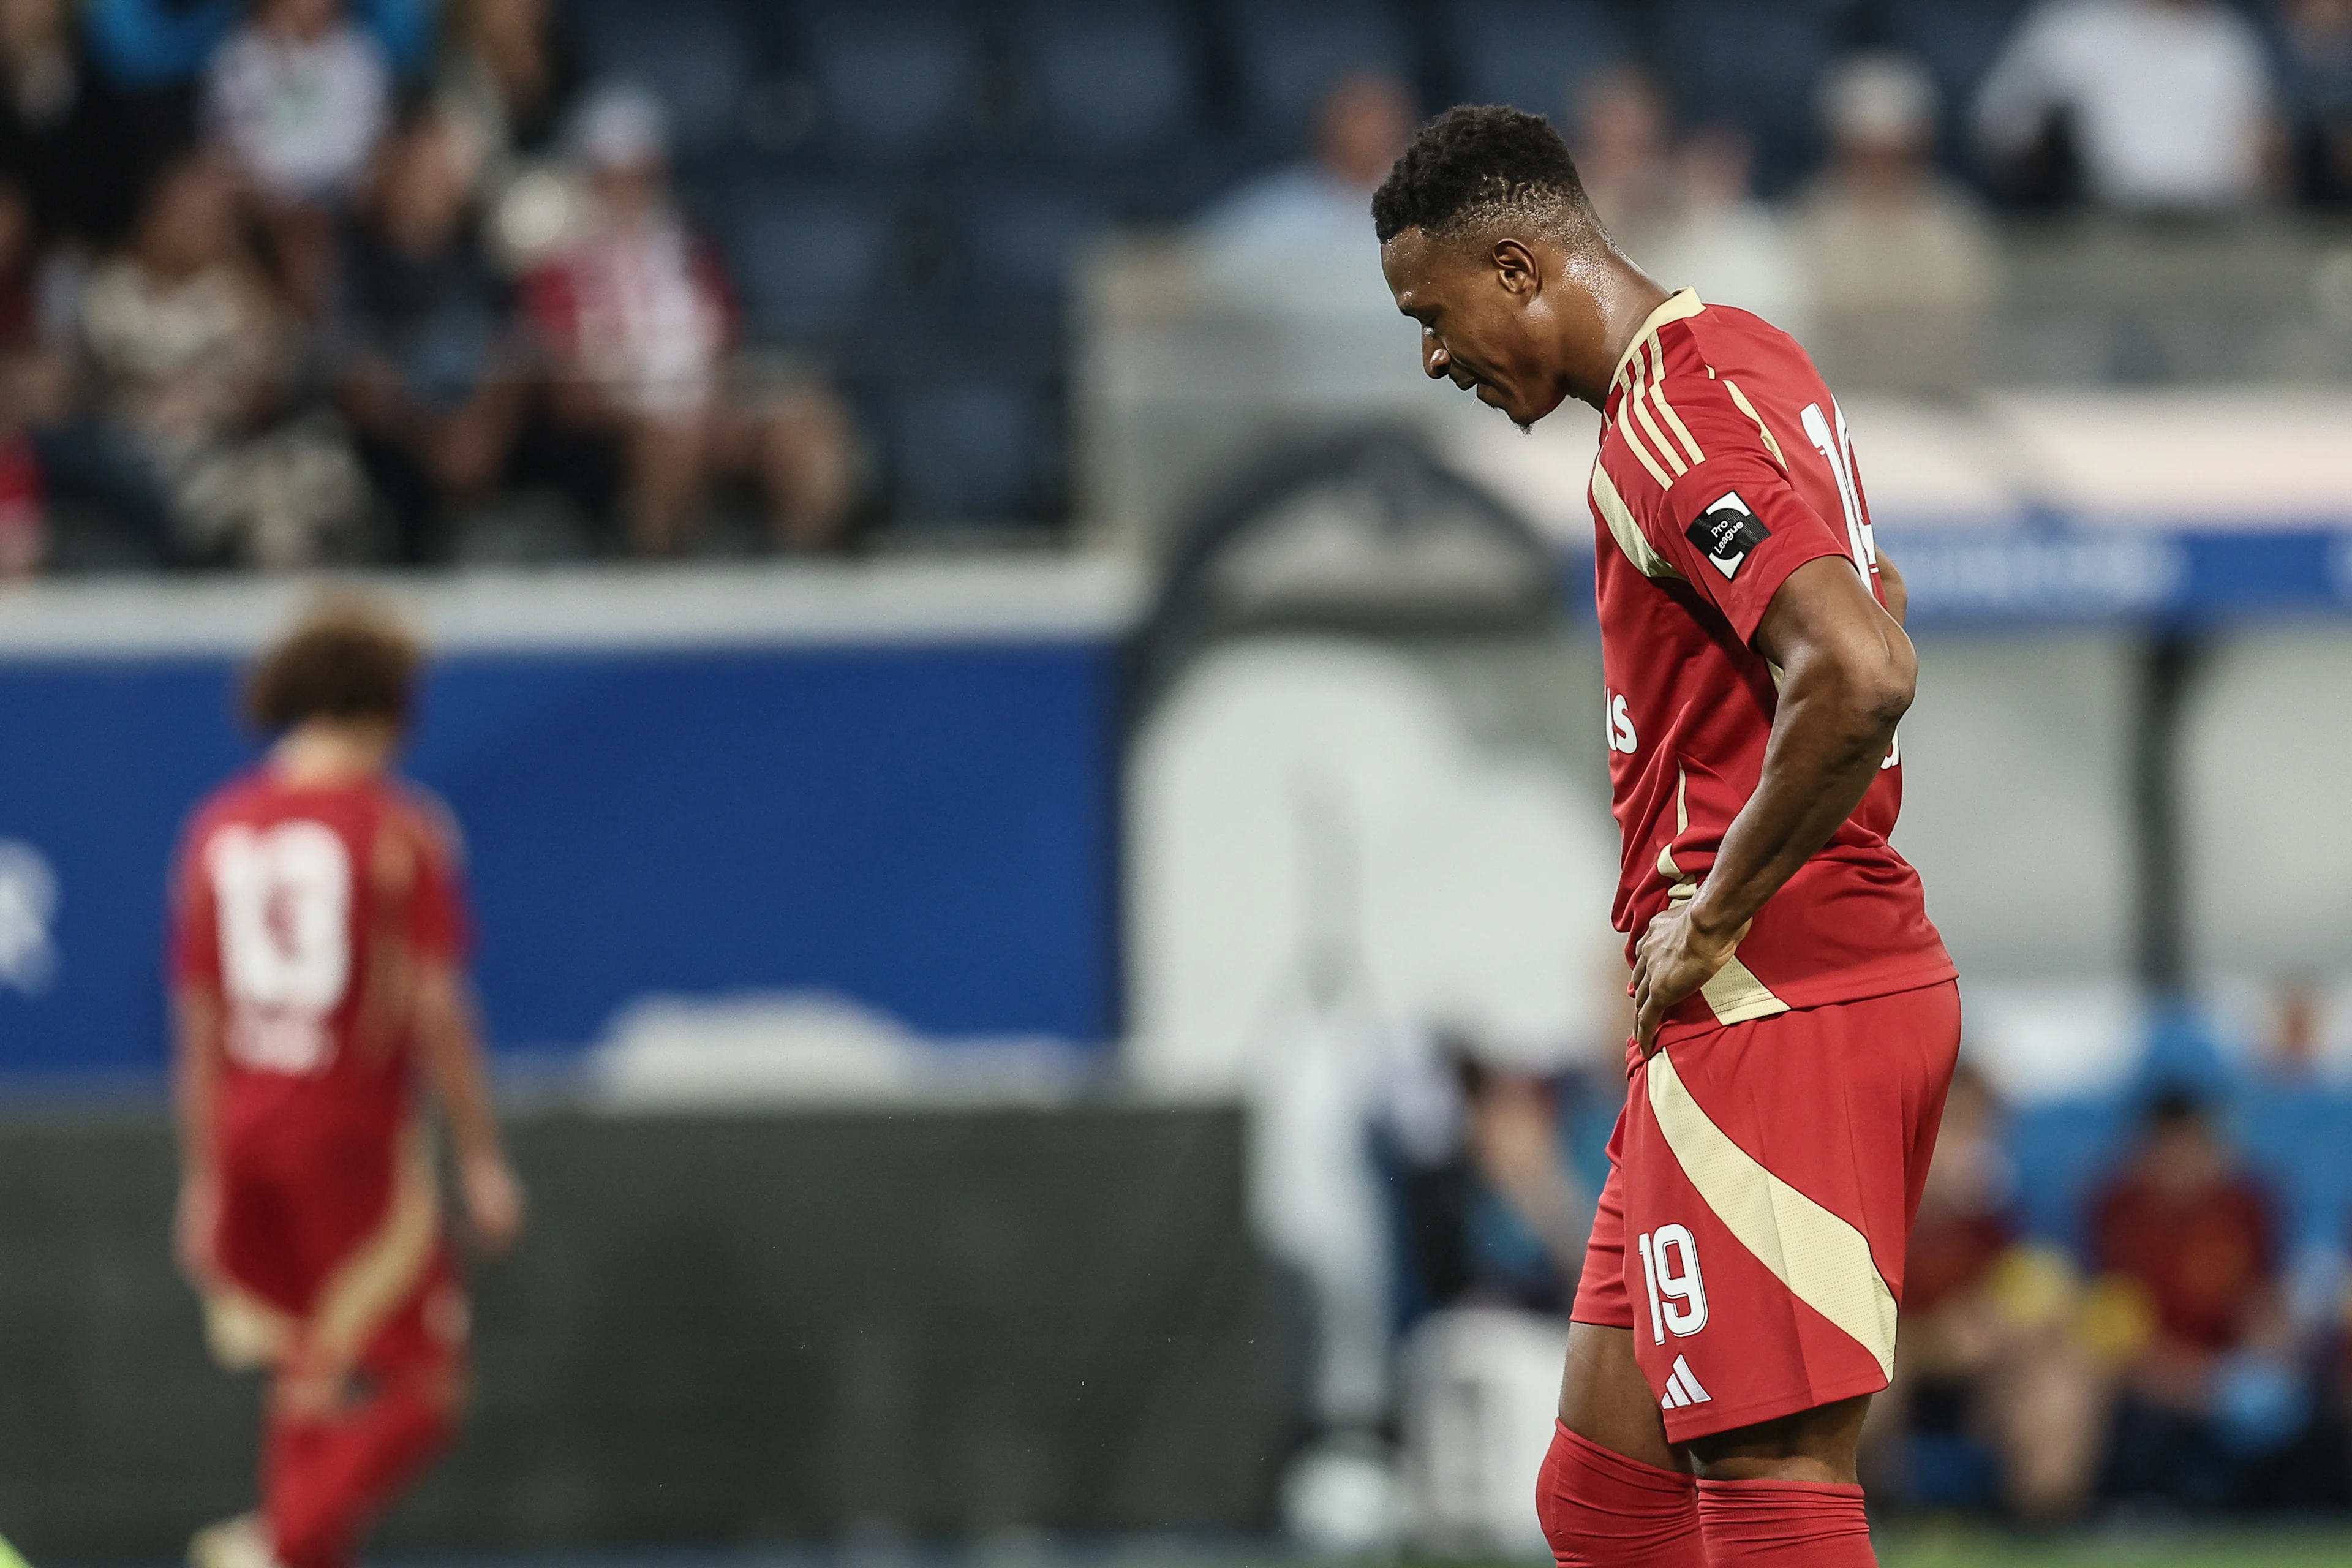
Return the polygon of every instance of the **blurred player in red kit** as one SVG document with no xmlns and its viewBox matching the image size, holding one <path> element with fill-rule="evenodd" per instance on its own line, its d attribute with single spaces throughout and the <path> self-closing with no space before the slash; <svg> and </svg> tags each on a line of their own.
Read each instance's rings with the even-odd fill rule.
<svg viewBox="0 0 2352 1568">
<path fill-rule="evenodd" d="M 1958 984 L 1911 868 L 1887 845 L 1902 790 L 1894 729 L 1912 700 L 1916 672 L 1900 580 L 1878 556 L 1843 416 L 1801 346 L 1757 317 L 1660 287 L 1623 256 L 1601 225 L 1559 134 L 1541 118 L 1504 108 L 1456 108 L 1423 127 L 1373 199 L 1372 216 L 1396 304 L 1420 325 L 1423 365 L 1528 427 L 1572 396 L 1602 410 L 1601 445 L 1590 479 L 1613 809 L 1624 847 L 1613 923 L 1628 934 L 1636 1009 L 1627 1096 L 1574 1307 L 1559 1428 L 1538 1487 L 1538 1510 L 1559 1563 L 1625 1568 L 1847 1568 L 1874 1563 L 1854 1458 L 1868 1399 L 1890 1380 L 1905 1255 L 1959 1042 Z"/>
<path fill-rule="evenodd" d="M 182 1265 L 205 1297 L 208 1338 L 225 1365 L 270 1368 L 258 1513 L 200 1531 L 190 1546 L 195 1568 L 341 1568 L 365 1529 L 447 1445 L 455 1432 L 467 1370 L 467 1304 L 446 1243 L 421 1086 L 436 1094 L 451 1134 L 472 1231 L 486 1250 L 509 1247 L 521 1226 L 522 1195 L 499 1150 L 466 971 L 466 921 L 455 830 L 438 804 L 391 773 L 406 727 L 419 652 L 396 623 L 353 599 L 322 606 L 261 659 L 245 691 L 248 717 L 275 742 L 261 765 L 215 792 L 192 816 L 175 873 L 171 956 L 183 1171 L 175 1237 Z"/>
</svg>

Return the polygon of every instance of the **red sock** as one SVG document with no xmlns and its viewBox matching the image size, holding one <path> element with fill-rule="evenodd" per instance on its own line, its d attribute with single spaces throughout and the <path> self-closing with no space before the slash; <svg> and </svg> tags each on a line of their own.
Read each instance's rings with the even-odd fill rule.
<svg viewBox="0 0 2352 1568">
<path fill-rule="evenodd" d="M 1650 1466 L 1603 1447 L 1558 1424 L 1538 1482 L 1537 1500 L 1539 1521 L 1559 1568 L 1707 1568 L 1692 1479 L 1687 1475 Z"/>
<path fill-rule="evenodd" d="M 1707 1559 L 1714 1568 L 1875 1568 L 1861 1486 L 1766 1480 L 1703 1480 L 1698 1481 L 1698 1512 L 1704 1528 Z"/>
<path fill-rule="evenodd" d="M 362 1532 L 439 1453 L 455 1432 L 446 1404 L 412 1384 L 394 1384 L 346 1415 L 325 1420 L 272 1418 L 267 1465 L 265 1510 L 277 1555 L 286 1568 L 346 1568 Z"/>
</svg>

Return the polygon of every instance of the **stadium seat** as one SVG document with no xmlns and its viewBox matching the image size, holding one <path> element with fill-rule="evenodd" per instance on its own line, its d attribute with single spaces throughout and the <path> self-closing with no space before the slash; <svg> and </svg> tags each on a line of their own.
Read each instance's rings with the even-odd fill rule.
<svg viewBox="0 0 2352 1568">
<path fill-rule="evenodd" d="M 1754 137 L 1758 186 L 1766 195 L 1781 194 L 1817 164 L 1820 145 L 1815 93 L 1821 75 L 1840 51 L 1839 8 L 1818 0 L 1667 0 L 1661 5 L 1660 36 L 1669 43 L 1662 57 L 1682 120 L 1690 125 L 1735 124 Z"/>
<path fill-rule="evenodd" d="M 2080 1253 L 2086 1246 L 2089 1206 L 2103 1183 L 2116 1171 L 2133 1133 L 2131 1109 L 2121 1096 L 2111 1095 L 2025 1105 L 2014 1110 L 2009 1120 L 2007 1142 L 2017 1167 L 2017 1199 L 2028 1233 L 2037 1239 L 2055 1243 Z"/>
<path fill-rule="evenodd" d="M 1443 25 L 1456 95 L 1462 101 L 1507 104 L 1550 116 L 1560 125 L 1577 82 L 1629 54 L 1628 41 L 1601 0 L 1451 0 L 1443 11 Z"/>
<path fill-rule="evenodd" d="M 845 191 L 814 191 L 762 184 L 741 192 L 729 231 L 730 259 L 752 333 L 762 341 L 792 342 L 822 342 L 835 338 L 854 323 L 887 268 L 898 213 L 894 200 Z"/>
<path fill-rule="evenodd" d="M 1305 139 L 1322 93 L 1339 79 L 1360 68 L 1385 69 L 1417 82 L 1414 54 L 1397 13 L 1382 0 L 1231 0 L 1224 14 L 1245 118 L 1252 131 L 1291 150 Z"/>
<path fill-rule="evenodd" d="M 945 151 L 979 124 L 985 71 L 979 39 L 964 16 L 940 5 L 853 6 L 811 0 L 793 11 L 793 53 L 816 90 L 820 130 L 835 153 L 855 162 L 901 165 Z"/>
<path fill-rule="evenodd" d="M 1173 145 L 1196 125 L 1199 115 L 1199 58 L 1196 42 L 1175 10 L 1160 5 L 1096 5 L 1077 0 L 1043 0 L 1025 8 L 1013 22 L 1010 52 L 1038 132 L 1052 154 L 1084 163 L 1112 163 Z"/>
<path fill-rule="evenodd" d="M 961 250 L 968 282 L 979 309 L 991 309 L 1007 302 L 1058 309 L 1074 264 L 1085 247 L 1108 226 L 1103 201 L 1072 184 L 1029 179 L 966 182 L 961 191 Z"/>
<path fill-rule="evenodd" d="M 911 524 L 994 523 L 1045 521 L 1058 505 L 1053 478 L 1059 465 L 1058 416 L 1045 386 L 1032 379 L 917 380 L 901 384 L 887 400 L 889 467 L 895 514 Z"/>
<path fill-rule="evenodd" d="M 692 157 L 719 150 L 734 136 L 755 50 L 739 15 L 725 0 L 664 0 L 657 5 L 640 0 L 593 0 L 572 12 L 586 68 L 593 79 L 634 82 L 659 98 L 667 112 L 674 150 Z"/>
</svg>

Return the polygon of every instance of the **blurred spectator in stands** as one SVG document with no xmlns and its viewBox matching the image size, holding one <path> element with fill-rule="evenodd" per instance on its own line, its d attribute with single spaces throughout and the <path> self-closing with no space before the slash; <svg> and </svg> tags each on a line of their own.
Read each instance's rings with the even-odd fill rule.
<svg viewBox="0 0 2352 1568">
<path fill-rule="evenodd" d="M 1434 1552 L 1517 1555 L 1540 1544 L 1526 1500 L 1543 1458 L 1566 1334 L 1566 1315 L 1580 1271 L 1596 1198 L 1575 1171 L 1562 1121 L 1561 1080 L 1494 1061 L 1467 1036 L 1447 1031 L 1422 1071 L 1397 1084 L 1391 1114 L 1405 1252 L 1406 1307 L 1420 1310 L 1401 1355 L 1402 1464 L 1417 1543 Z"/>
<path fill-rule="evenodd" d="M 1581 1267 L 1593 1202 L 1569 1163 L 1554 1080 L 1483 1061 L 1474 1041 L 1448 1033 L 1439 1039 L 1430 1110 L 1400 1146 L 1406 1163 L 1402 1190 L 1410 1259 L 1421 1306 L 1431 1310 L 1474 1300 L 1563 1315 Z"/>
<path fill-rule="evenodd" d="M 296 305 L 311 316 L 323 309 L 331 275 L 333 214 L 354 193 L 386 122 L 393 80 L 384 51 L 373 36 L 345 18 L 341 0 L 257 0 L 247 22 L 225 42 L 207 68 L 207 121 L 258 199 L 281 276 Z"/>
<path fill-rule="evenodd" d="M 1753 149 L 1748 134 L 1735 126 L 1705 126 L 1686 136 L 1677 153 L 1679 203 L 1670 225 L 1649 239 L 1646 251 L 1629 254 L 1668 288 L 1694 287 L 1704 300 L 1748 310 L 1802 341 L 1810 337 L 1813 318 L 1811 281 L 1787 218 L 1755 197 L 1752 187 Z"/>
<path fill-rule="evenodd" d="M 2264 44 L 2253 25 L 2220 0 L 2045 0 L 2022 23 L 1984 82 L 1977 107 L 1978 130 L 1988 153 L 2023 197 L 2052 199 L 2077 177 L 2090 199 L 2120 211 L 2193 213 L 2240 207 L 2263 195 L 2270 134 L 2271 80 Z"/>
<path fill-rule="evenodd" d="M 1989 1081 L 1964 1061 L 1952 1083 L 1905 1265 L 1901 1347 L 1893 1384 L 1871 1408 L 1870 1442 L 1876 1466 L 1901 1471 L 1894 1484 L 1916 1503 L 1939 1506 L 2001 1500 L 2019 1519 L 2045 1524 L 2077 1515 L 2088 1501 L 2105 1434 L 2108 1400 L 2104 1373 L 2071 1331 L 2078 1279 L 2062 1253 L 2027 1244 L 2014 1211 L 2016 1174 L 2002 1142 L 2001 1108 Z M 1993 1459 L 1993 1476 L 1976 1475 L 1985 1454 Z M 1899 1441 L 1899 1459 L 1884 1451 Z"/>
<path fill-rule="evenodd" d="M 117 237 L 129 221 L 138 160 L 124 142 L 122 107 L 89 66 L 66 0 L 0 0 L 0 169 L 19 180 L 43 241 Z"/>
<path fill-rule="evenodd" d="M 1384 72 L 1365 71 L 1342 79 L 1328 91 L 1318 110 L 1315 144 L 1310 158 L 1245 183 L 1204 211 L 1196 222 L 1205 282 L 1228 297 L 1297 312 L 1393 314 L 1394 306 L 1380 270 L 1378 247 L 1370 244 L 1370 198 L 1405 146 L 1415 119 L 1413 96 L 1408 84 Z"/>
<path fill-rule="evenodd" d="M 1573 142 L 1578 171 L 1599 216 L 1629 255 L 1639 257 L 1676 223 L 1682 206 L 1681 173 L 1675 165 L 1671 137 L 1671 109 L 1649 78 L 1635 68 L 1621 66 L 1598 74 L 1584 81 L 1575 94 L 1576 116 Z"/>
<path fill-rule="evenodd" d="M 642 554 L 670 554 L 683 546 L 710 481 L 730 474 L 756 476 L 764 492 L 775 542 L 790 549 L 821 549 L 838 542 L 856 491 L 855 436 L 846 409 L 828 386 L 795 366 L 750 366 L 731 355 L 732 304 L 715 257 L 690 233 L 670 197 L 663 113 L 655 100 L 633 89 L 604 90 L 583 106 L 576 131 L 577 153 L 591 173 L 595 211 L 582 236 L 525 280 L 526 307 L 555 369 L 559 409 L 572 426 L 617 434 L 627 449 L 629 541 Z"/>
<path fill-rule="evenodd" d="M 2307 201 L 2334 207 L 2352 205 L 2352 0 L 2284 0 L 2280 19 L 2283 50 L 2283 99 L 2293 146 L 2298 193 Z"/>
<path fill-rule="evenodd" d="M 0 174 L 0 581 L 34 574 L 46 559 L 48 541 L 37 433 L 60 422 L 70 390 L 70 364 L 65 337 L 70 324 L 58 318 L 70 300 L 58 286 L 57 267 L 41 250 L 34 206 L 15 177 Z"/>
<path fill-rule="evenodd" d="M 1939 172 L 1933 158 L 1938 100 L 1934 81 L 1917 63 L 1898 54 L 1859 54 L 1841 63 L 1822 83 L 1821 110 L 1832 156 L 1827 169 L 1801 195 L 1795 209 L 1798 237 L 1812 282 L 1817 327 L 1807 345 L 1836 384 L 1929 392 L 1964 389 L 1975 381 L 1974 348 L 1997 284 L 1998 247 L 1989 221 L 1972 195 Z"/>
<path fill-rule="evenodd" d="M 2201 1101 L 2186 1089 L 2171 1088 L 2151 1101 L 2141 1140 L 2123 1171 L 2099 1194 L 2092 1215 L 2093 1257 L 2100 1276 L 2093 1317 L 2119 1366 L 2120 1396 L 2105 1485 L 2122 1497 L 2158 1496 L 2210 1507 L 2231 1501 L 2252 1461 L 2281 1449 L 2300 1436 L 2309 1415 L 2309 1391 L 2294 1363 L 2296 1349 L 2280 1284 L 2281 1244 L 2272 1194 L 2241 1169 Z"/>
<path fill-rule="evenodd" d="M 79 324 L 98 418 L 53 443 L 85 491 L 149 533 L 162 552 L 192 561 L 294 565 L 352 553 L 363 521 L 364 486 L 349 449 L 331 423 L 299 416 L 286 401 L 298 339 L 244 247 L 234 178 L 215 160 L 194 156 L 166 171 L 146 204 L 131 248 L 97 269 L 82 297 Z"/>
<path fill-rule="evenodd" d="M 475 170 L 476 191 L 502 254 L 519 260 L 535 259 L 561 241 L 580 205 L 580 194 L 567 176 L 562 137 L 583 86 L 581 69 L 551 0 L 452 0 L 435 90 L 445 117 L 462 133 Z"/>
<path fill-rule="evenodd" d="M 511 321 L 510 290 L 478 248 L 459 132 L 430 107 L 409 113 L 383 143 L 363 208 L 344 233 L 338 303 L 340 403 L 358 433 L 358 449 L 375 489 L 397 519 L 401 558 L 414 562 L 443 558 L 454 510 L 478 500 L 503 477 L 521 427 L 530 387 Z"/>
</svg>

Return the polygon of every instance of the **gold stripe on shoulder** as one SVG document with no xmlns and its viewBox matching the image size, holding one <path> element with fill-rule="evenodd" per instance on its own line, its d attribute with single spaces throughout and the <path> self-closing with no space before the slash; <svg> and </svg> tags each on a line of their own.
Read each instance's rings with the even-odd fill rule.
<svg viewBox="0 0 2352 1568">
<path fill-rule="evenodd" d="M 1642 368 L 1637 370 L 1625 403 L 1633 411 L 1633 422 L 1645 435 L 1648 446 L 1662 458 L 1676 478 L 1686 472 L 1689 466 L 1668 438 L 1651 409 L 1654 384 Z M 1627 423 L 1621 415 L 1620 428 L 1627 428 Z"/>
<path fill-rule="evenodd" d="M 1665 326 L 1698 314 L 1706 308 L 1694 289 L 1685 288 L 1674 292 L 1647 317 L 1612 371 L 1610 380 L 1612 384 L 1620 379 L 1641 345 Z"/>
<path fill-rule="evenodd" d="M 1682 577 L 1682 574 L 1651 543 L 1613 483 L 1603 463 L 1596 456 L 1589 485 L 1593 505 L 1622 552 L 1646 577 Z"/>
<path fill-rule="evenodd" d="M 1666 396 L 1663 348 L 1654 340 L 1647 350 L 1654 363 L 1649 389 L 1652 402 L 1688 454 L 1691 465 L 1705 462 L 1704 455 L 1698 444 Z"/>
</svg>

